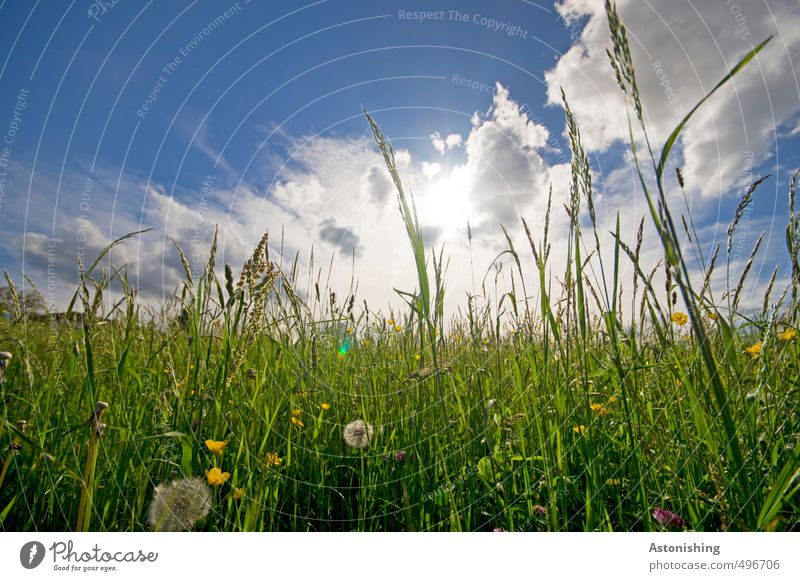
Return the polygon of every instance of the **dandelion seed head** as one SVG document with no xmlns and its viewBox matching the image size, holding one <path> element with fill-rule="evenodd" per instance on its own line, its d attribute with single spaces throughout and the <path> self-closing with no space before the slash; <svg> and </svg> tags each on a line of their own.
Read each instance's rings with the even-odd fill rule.
<svg viewBox="0 0 800 581">
<path fill-rule="evenodd" d="M 185 531 L 191 529 L 201 519 L 208 515 L 211 507 L 211 495 L 209 487 L 199 478 L 186 478 L 157 486 L 149 509 L 148 520 L 151 530 L 165 532 Z"/>
<path fill-rule="evenodd" d="M 363 449 L 369 446 L 374 434 L 373 427 L 361 420 L 356 420 L 346 425 L 343 432 L 343 437 L 345 442 L 349 447 L 357 449 Z"/>
</svg>

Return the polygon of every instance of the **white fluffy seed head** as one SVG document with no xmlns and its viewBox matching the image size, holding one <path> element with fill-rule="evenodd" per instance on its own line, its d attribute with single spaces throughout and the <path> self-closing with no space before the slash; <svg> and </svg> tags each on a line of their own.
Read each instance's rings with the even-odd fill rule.
<svg viewBox="0 0 800 581">
<path fill-rule="evenodd" d="M 208 516 L 211 506 L 211 492 L 208 486 L 199 478 L 187 478 L 180 480 L 176 480 L 168 484 L 156 486 L 150 507 L 148 518 L 151 529 L 160 532 L 172 532 L 189 530 L 202 518 Z"/>
<path fill-rule="evenodd" d="M 374 434 L 373 427 L 361 420 L 356 420 L 346 425 L 343 432 L 343 438 L 345 442 L 349 447 L 357 449 L 364 449 L 369 446 Z"/>
</svg>

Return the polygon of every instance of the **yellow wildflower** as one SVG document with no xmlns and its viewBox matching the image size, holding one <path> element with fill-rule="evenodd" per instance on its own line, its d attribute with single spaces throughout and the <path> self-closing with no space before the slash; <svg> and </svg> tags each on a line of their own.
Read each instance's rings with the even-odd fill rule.
<svg viewBox="0 0 800 581">
<path fill-rule="evenodd" d="M 617 397 L 612 395 L 613 396 L 610 396 L 608 400 L 608 404 L 613 404 L 617 402 Z"/>
<path fill-rule="evenodd" d="M 230 478 L 230 473 L 226 472 L 222 472 L 220 468 L 215 467 L 205 471 L 206 477 L 209 485 L 213 486 L 217 486 L 222 485 Z"/>
<path fill-rule="evenodd" d="M 416 354 L 415 356 L 415 360 L 418 361 L 420 361 L 421 357 L 419 354 Z"/>
<path fill-rule="evenodd" d="M 578 426 L 574 426 L 573 428 L 573 432 L 580 434 L 584 434 L 586 430 L 586 426 L 584 425 L 580 425 Z"/>
<path fill-rule="evenodd" d="M 352 328 L 348 328 L 347 327 L 346 332 L 348 335 L 352 335 L 353 331 L 353 329 Z"/>
<path fill-rule="evenodd" d="M 590 406 L 591 411 L 595 413 L 600 416 L 604 416 L 608 414 L 606 407 L 599 403 L 591 403 Z"/>
<path fill-rule="evenodd" d="M 618 487 L 620 484 L 620 479 L 614 478 L 611 478 L 607 479 L 606 484 L 611 487 Z"/>
<path fill-rule="evenodd" d="M 688 321 L 688 314 L 681 312 L 675 312 L 671 317 L 672 322 L 676 323 L 677 325 L 681 326 L 685 325 Z"/>
<path fill-rule="evenodd" d="M 392 319 L 388 319 L 387 322 L 388 325 L 390 326 L 394 325 L 394 320 Z"/>
<path fill-rule="evenodd" d="M 296 418 L 300 416 L 302 412 L 300 409 L 292 409 L 291 412 L 291 416 Z"/>
<path fill-rule="evenodd" d="M 779 334 L 779 339 L 782 341 L 791 341 L 795 339 L 797 335 L 797 330 L 788 326 L 783 332 Z"/>
<path fill-rule="evenodd" d="M 233 493 L 233 496 L 234 500 L 239 500 L 244 494 L 244 489 L 242 488 L 236 488 Z"/>
<path fill-rule="evenodd" d="M 215 441 L 211 439 L 206 439 L 205 443 L 208 449 L 213 453 L 217 455 L 222 455 L 224 449 L 227 443 L 228 442 L 222 441 Z"/>
<path fill-rule="evenodd" d="M 269 452 L 267 455 L 267 466 L 280 466 L 282 463 L 282 458 L 279 457 L 277 453 L 273 452 Z"/>
<path fill-rule="evenodd" d="M 304 427 L 304 426 L 303 422 L 296 417 L 292 416 L 291 419 L 292 424 L 298 427 Z"/>
<path fill-rule="evenodd" d="M 322 403 L 320 406 L 323 411 L 328 411 L 331 407 L 331 405 L 327 403 Z"/>
<path fill-rule="evenodd" d="M 402 326 L 398 325 L 395 325 L 394 330 L 397 332 L 401 332 L 402 330 Z"/>
<path fill-rule="evenodd" d="M 761 354 L 763 342 L 757 342 L 752 345 L 744 349 L 745 352 L 749 354 L 754 358 L 757 358 Z"/>
</svg>

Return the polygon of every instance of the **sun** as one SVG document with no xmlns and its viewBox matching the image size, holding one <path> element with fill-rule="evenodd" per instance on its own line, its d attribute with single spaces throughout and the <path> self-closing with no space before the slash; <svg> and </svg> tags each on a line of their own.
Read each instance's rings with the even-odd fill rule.
<svg viewBox="0 0 800 581">
<path fill-rule="evenodd" d="M 448 237 L 460 231 L 466 236 L 466 226 L 470 216 L 471 207 L 469 202 L 470 180 L 462 167 L 453 169 L 443 169 L 437 173 L 435 177 L 424 184 L 417 199 L 420 222 L 433 228 L 440 229 L 443 236 Z"/>
</svg>

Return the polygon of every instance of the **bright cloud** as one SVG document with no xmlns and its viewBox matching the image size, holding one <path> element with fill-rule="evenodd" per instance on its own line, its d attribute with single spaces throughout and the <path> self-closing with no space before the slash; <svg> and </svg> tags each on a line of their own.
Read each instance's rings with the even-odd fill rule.
<svg viewBox="0 0 800 581">
<path fill-rule="evenodd" d="M 747 166 L 763 161 L 774 150 L 777 128 L 797 114 L 800 91 L 791 56 L 800 53 L 800 28 L 790 24 L 797 19 L 797 1 L 781 0 L 765 5 L 699 0 L 678 9 L 674 2 L 663 0 L 647 3 L 621 0 L 616 3 L 628 30 L 642 100 L 655 143 L 662 143 L 675 125 L 754 45 L 774 34 L 771 44 L 727 86 L 712 98 L 686 128 L 682 137 L 684 174 L 689 188 L 708 197 L 726 194 L 731 185 L 740 185 Z M 609 67 L 605 51 L 610 42 L 603 2 L 587 0 L 562 0 L 556 8 L 573 32 L 585 18 L 587 23 L 573 45 L 546 74 L 549 104 L 560 105 L 562 86 L 583 132 L 586 147 L 601 152 L 617 141 L 628 141 L 627 109 Z"/>
</svg>

